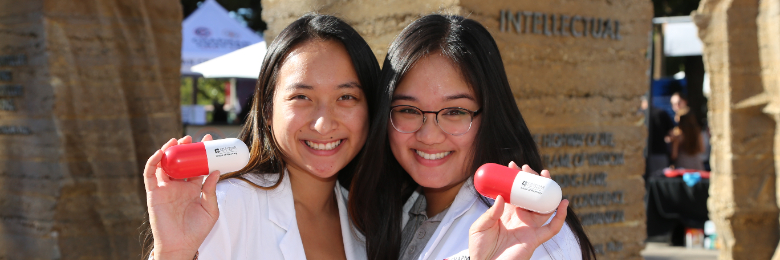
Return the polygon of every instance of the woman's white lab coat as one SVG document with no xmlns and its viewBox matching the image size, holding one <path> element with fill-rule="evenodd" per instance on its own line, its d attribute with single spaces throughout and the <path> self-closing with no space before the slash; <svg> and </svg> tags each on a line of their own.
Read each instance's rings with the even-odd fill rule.
<svg viewBox="0 0 780 260">
<path fill-rule="evenodd" d="M 302 242 L 296 219 L 293 196 L 290 186 L 289 175 L 285 172 L 285 176 L 279 186 L 270 190 L 260 189 L 238 179 L 230 179 L 222 181 L 217 185 L 217 196 L 220 215 L 215 226 L 199 249 L 199 260 L 214 259 L 306 259 Z M 335 193 L 338 199 L 338 207 L 345 253 L 348 260 L 357 260 L 366 259 L 366 253 L 362 238 L 356 237 L 359 232 L 351 226 L 348 216 L 346 204 L 347 195 L 337 182 L 335 189 Z M 274 184 L 279 175 L 271 175 L 264 177 L 257 175 L 247 175 L 247 179 L 261 186 L 270 186 Z"/>
<path fill-rule="evenodd" d="M 471 226 L 489 207 L 478 198 L 482 195 L 477 194 L 473 187 L 473 182 L 471 177 L 462 187 L 433 235 L 428 242 L 418 259 L 423 260 L 433 260 L 452 259 L 456 256 L 468 255 L 468 248 L 469 230 Z M 578 241 L 568 225 L 564 224 L 560 232 L 535 250 L 531 259 L 558 259 L 581 260 L 581 251 Z M 416 192 L 407 200 L 403 208 L 403 226 L 408 222 L 408 214 L 420 193 Z"/>
</svg>

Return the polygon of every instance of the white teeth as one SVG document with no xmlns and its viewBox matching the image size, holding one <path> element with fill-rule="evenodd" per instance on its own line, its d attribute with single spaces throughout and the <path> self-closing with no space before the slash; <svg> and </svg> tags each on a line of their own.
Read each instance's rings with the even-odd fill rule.
<svg viewBox="0 0 780 260">
<path fill-rule="evenodd" d="M 336 141 L 324 144 L 320 143 L 316 143 L 309 141 L 305 141 L 306 144 L 310 147 L 316 150 L 332 150 L 339 146 L 342 140 L 338 140 Z"/>
<path fill-rule="evenodd" d="M 429 160 L 434 160 L 441 159 L 445 157 L 451 153 L 451 151 L 438 153 L 434 154 L 430 154 L 417 150 L 415 150 L 418 155 L 423 158 Z"/>
</svg>

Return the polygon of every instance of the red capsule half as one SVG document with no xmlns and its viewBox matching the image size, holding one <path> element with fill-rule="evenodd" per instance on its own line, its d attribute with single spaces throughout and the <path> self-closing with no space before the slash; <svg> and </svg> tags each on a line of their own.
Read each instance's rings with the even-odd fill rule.
<svg viewBox="0 0 780 260">
<path fill-rule="evenodd" d="M 209 174 L 209 168 L 206 150 L 203 142 L 195 143 L 173 146 L 167 149 L 164 153 L 161 163 L 163 170 L 172 178 L 181 179 L 186 178 L 190 178 Z"/>
<path fill-rule="evenodd" d="M 477 191 L 481 194 L 492 199 L 496 199 L 498 195 L 501 195 L 507 203 L 510 203 L 512 186 L 516 176 L 519 170 L 513 169 L 498 164 L 488 163 L 481 166 L 476 172 L 474 178 L 474 184 Z"/>
</svg>

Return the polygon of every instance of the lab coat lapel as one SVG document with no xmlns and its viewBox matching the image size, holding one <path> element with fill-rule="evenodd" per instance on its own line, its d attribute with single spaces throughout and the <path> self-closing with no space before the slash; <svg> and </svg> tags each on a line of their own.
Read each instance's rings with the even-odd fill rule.
<svg viewBox="0 0 780 260">
<path fill-rule="evenodd" d="M 348 198 L 348 191 L 342 188 L 338 181 L 335 187 L 335 191 L 337 199 L 342 236 L 343 238 L 344 249 L 347 260 L 359 260 L 366 259 L 366 255 L 364 243 L 365 239 L 359 231 L 351 225 L 352 223 L 349 218 L 348 211 L 346 203 Z"/>
<path fill-rule="evenodd" d="M 282 182 L 277 188 L 270 190 L 268 195 L 269 215 L 268 217 L 270 221 L 282 229 L 286 231 L 282 238 L 279 241 L 279 247 L 285 259 L 306 259 L 296 219 L 293 196 L 287 171 L 285 169 L 285 173 Z"/>
<path fill-rule="evenodd" d="M 453 202 L 439 226 L 427 244 L 425 249 L 423 251 L 423 255 L 420 259 L 429 259 L 435 248 L 441 243 L 442 243 L 445 235 L 449 229 L 453 224 L 453 222 L 467 212 L 477 200 L 478 196 L 475 196 L 475 192 L 473 189 L 473 183 L 471 178 L 469 178 L 460 189 Z M 450 239 L 465 239 L 463 238 L 447 238 Z"/>
</svg>

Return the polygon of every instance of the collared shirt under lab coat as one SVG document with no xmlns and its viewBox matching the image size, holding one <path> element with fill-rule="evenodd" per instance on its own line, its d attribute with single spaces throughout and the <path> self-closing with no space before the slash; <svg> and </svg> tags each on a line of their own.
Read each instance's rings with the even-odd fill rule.
<svg viewBox="0 0 780 260">
<path fill-rule="evenodd" d="M 457 255 L 467 255 L 468 246 L 469 230 L 471 225 L 490 208 L 482 202 L 473 187 L 473 182 L 471 177 L 461 188 L 446 214 L 420 256 L 418 260 L 440 260 L 450 258 Z M 577 238 L 566 223 L 559 233 L 536 249 L 533 254 L 532 260 L 550 259 L 563 260 L 561 259 L 578 260 L 582 259 L 581 251 Z M 408 213 L 420 193 L 414 192 L 412 196 L 408 199 L 403 208 L 404 212 L 402 220 L 404 227 L 409 218 Z"/>
<path fill-rule="evenodd" d="M 285 170 L 285 176 L 279 186 L 270 190 L 260 189 L 238 179 L 230 179 L 222 181 L 217 185 L 217 196 L 220 214 L 216 224 L 204 242 L 199 249 L 199 259 L 203 260 L 218 259 L 306 259 L 302 242 L 296 219 L 293 196 L 290 185 L 289 176 Z M 348 217 L 346 205 L 347 195 L 345 190 L 337 183 L 334 190 L 337 200 L 345 253 L 348 260 L 361 260 L 367 258 L 362 237 L 358 231 L 352 227 Z M 269 175 L 265 177 L 258 175 L 246 175 L 247 179 L 261 186 L 270 186 L 274 184 L 278 175 Z"/>
</svg>

